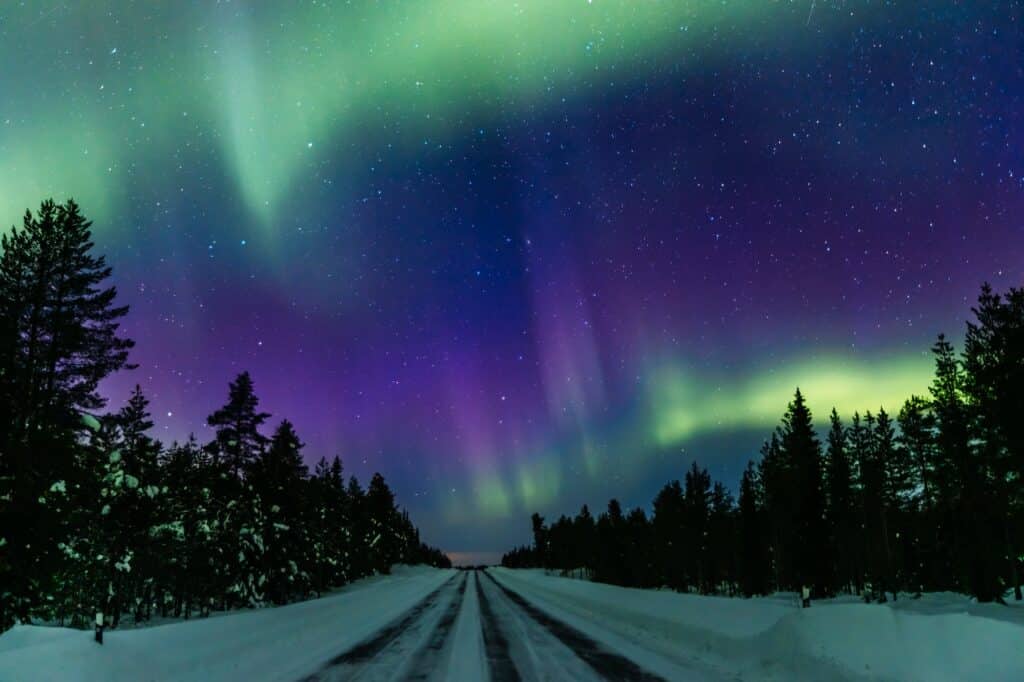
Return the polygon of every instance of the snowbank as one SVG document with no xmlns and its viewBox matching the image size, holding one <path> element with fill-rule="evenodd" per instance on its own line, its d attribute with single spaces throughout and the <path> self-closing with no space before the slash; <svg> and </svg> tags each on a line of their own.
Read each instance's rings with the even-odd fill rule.
<svg viewBox="0 0 1024 682">
<path fill-rule="evenodd" d="M 841 670 L 889 679 L 938 681 L 943 680 L 1024 680 L 1024 624 L 970 614 L 966 611 L 927 614 L 880 605 L 856 604 L 824 604 L 805 610 L 799 610 L 783 619 L 761 639 L 761 648 L 769 651 L 787 646 L 812 658 L 833 663 Z"/>
<path fill-rule="evenodd" d="M 123 631 L 107 631 L 103 647 L 92 642 L 92 632 L 53 627 L 17 626 L 0 637 L 0 682 L 27 680 L 190 680 L 296 679 L 306 674 L 387 624 L 449 578 L 453 572 L 423 567 L 396 567 L 392 575 L 361 580 L 330 596 L 277 608 L 247 611 L 224 616 Z"/>
<path fill-rule="evenodd" d="M 540 571 L 492 569 L 493 575 L 531 601 L 610 646 L 622 648 L 622 639 L 655 655 L 647 664 L 654 671 L 659 656 L 675 662 L 701 660 L 722 674 L 739 674 L 745 679 L 813 679 L 984 680 L 1024 680 L 1024 609 L 974 604 L 961 595 L 937 594 L 885 605 L 852 603 L 848 600 L 815 602 L 811 609 L 800 609 L 792 598 L 735 599 L 626 588 L 550 576 Z"/>
</svg>

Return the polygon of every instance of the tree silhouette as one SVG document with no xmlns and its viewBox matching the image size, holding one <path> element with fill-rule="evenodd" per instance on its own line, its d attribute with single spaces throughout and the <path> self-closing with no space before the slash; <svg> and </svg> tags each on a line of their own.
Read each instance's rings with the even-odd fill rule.
<svg viewBox="0 0 1024 682">
<path fill-rule="evenodd" d="M 119 322 L 128 308 L 115 306 L 116 288 L 104 285 L 111 272 L 103 257 L 92 255 L 91 225 L 73 199 L 59 205 L 50 200 L 43 202 L 35 216 L 27 211 L 21 226 L 0 237 L 0 411 L 0 569 L 0 626 L 28 618 L 33 607 L 52 586 L 49 578 L 55 574 L 60 560 L 58 546 L 69 531 L 66 520 L 38 501 L 55 485 L 66 489 L 75 485 L 76 438 L 82 431 L 81 411 L 102 409 L 104 402 L 96 387 L 112 372 L 128 367 L 128 353 L 134 342 L 118 336 Z"/>
<path fill-rule="evenodd" d="M 255 394 L 252 380 L 248 372 L 242 372 L 230 383 L 228 402 L 209 416 L 206 423 L 217 431 L 215 439 L 208 447 L 216 457 L 224 461 L 230 471 L 237 476 L 242 475 L 260 454 L 269 441 L 258 430 L 271 415 L 257 410 L 259 401 Z"/>
<path fill-rule="evenodd" d="M 616 499 L 597 520 L 593 579 L 633 586 L 663 585 L 679 590 L 751 595 L 811 587 L 816 597 L 847 591 L 880 600 L 931 590 L 962 590 L 982 601 L 1001 601 L 1008 586 L 1019 599 L 1024 545 L 1024 420 L 1019 419 L 1024 403 L 1024 289 L 1011 289 L 1004 297 L 983 286 L 960 358 L 944 335 L 934 344 L 935 376 L 928 397 L 912 396 L 902 405 L 895 425 L 884 407 L 875 413 L 854 414 L 846 425 L 832 409 L 824 456 L 804 395 L 797 389 L 779 425 L 763 445 L 758 462 L 750 462 L 742 474 L 737 507 L 724 487 L 694 461 L 683 480 L 667 483 L 652 500 L 650 522 L 640 508 L 625 517 Z M 511 551 L 502 562 L 515 567 L 538 565 L 565 570 L 586 561 L 583 513 L 574 520 L 563 516 L 549 528 L 537 513 L 532 516 L 533 545 Z"/>
</svg>

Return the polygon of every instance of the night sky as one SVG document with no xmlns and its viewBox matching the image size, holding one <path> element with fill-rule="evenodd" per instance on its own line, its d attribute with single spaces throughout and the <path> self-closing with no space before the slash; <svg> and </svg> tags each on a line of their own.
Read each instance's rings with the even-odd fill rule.
<svg viewBox="0 0 1024 682">
<path fill-rule="evenodd" d="M 96 245 L 113 265 L 139 367 L 104 384 L 114 409 L 138 382 L 152 399 L 160 439 L 212 438 L 204 417 L 223 402 L 232 376 L 249 369 L 265 409 L 296 424 L 310 462 L 339 453 L 350 475 L 382 471 L 429 541 L 457 552 L 497 552 L 528 539 L 530 512 L 556 516 L 618 496 L 625 506 L 648 505 L 659 487 L 697 460 L 732 488 L 799 384 L 822 424 L 828 410 L 898 409 L 905 396 L 926 391 L 932 365 L 927 349 L 941 330 L 958 339 L 982 280 L 1002 289 L 1024 281 L 1024 36 L 1017 2 L 535 0 L 60 2 L 31 0 L 0 7 L 0 222 L 5 228 L 45 197 L 75 197 L 95 223 Z"/>
</svg>

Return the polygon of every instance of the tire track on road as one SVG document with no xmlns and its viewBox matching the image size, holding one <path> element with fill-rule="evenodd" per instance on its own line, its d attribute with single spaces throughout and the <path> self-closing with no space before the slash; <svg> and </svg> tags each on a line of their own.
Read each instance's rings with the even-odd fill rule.
<svg viewBox="0 0 1024 682">
<path fill-rule="evenodd" d="M 639 682 L 665 682 L 664 678 L 647 671 L 629 659 L 611 651 L 579 630 L 535 607 L 517 593 L 504 586 L 485 570 L 486 577 L 498 587 L 507 598 L 564 644 L 602 676 L 612 680 L 635 680 Z"/>
<path fill-rule="evenodd" d="M 482 634 L 491 678 L 492 682 L 520 682 L 521 676 L 510 658 L 509 643 L 499 628 L 493 610 L 481 587 L 481 571 L 475 571 L 475 586 L 481 617 Z"/>
<path fill-rule="evenodd" d="M 426 643 L 411 657 L 411 662 L 407 667 L 410 671 L 403 679 L 413 681 L 429 680 L 436 670 L 441 670 L 442 656 L 447 649 L 446 644 L 450 641 L 454 624 L 464 600 L 467 586 L 468 572 L 462 572 L 460 585 L 457 589 L 457 594 L 446 608 Z"/>
<path fill-rule="evenodd" d="M 303 682 L 317 682 L 323 680 L 335 679 L 340 672 L 340 668 L 347 666 L 358 667 L 370 662 L 395 641 L 437 604 L 445 590 L 449 588 L 458 575 L 454 575 L 389 624 L 366 639 L 331 659 L 316 672 L 302 679 Z"/>
</svg>

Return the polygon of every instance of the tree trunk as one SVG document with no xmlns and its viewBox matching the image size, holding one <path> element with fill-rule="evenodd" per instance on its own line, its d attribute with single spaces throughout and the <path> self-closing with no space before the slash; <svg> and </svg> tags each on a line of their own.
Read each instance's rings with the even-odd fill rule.
<svg viewBox="0 0 1024 682">
<path fill-rule="evenodd" d="M 1014 597 L 1015 601 L 1022 601 L 1022 591 L 1019 573 L 1017 566 L 1017 558 L 1014 552 L 1011 540 L 1012 535 L 1010 529 L 1011 520 L 1007 519 L 1003 522 L 1004 537 L 1004 541 L 1006 549 L 1006 554 L 1009 562 L 1011 582 L 1014 587 Z"/>
</svg>

